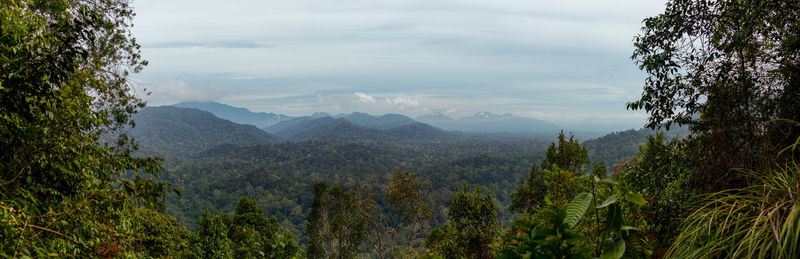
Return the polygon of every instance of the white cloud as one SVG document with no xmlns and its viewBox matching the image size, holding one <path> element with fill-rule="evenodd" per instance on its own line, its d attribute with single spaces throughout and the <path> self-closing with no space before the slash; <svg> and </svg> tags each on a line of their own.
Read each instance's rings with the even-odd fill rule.
<svg viewBox="0 0 800 259">
<path fill-rule="evenodd" d="M 397 107 L 403 109 L 410 109 L 419 107 L 420 105 L 419 101 L 416 100 L 408 97 L 390 97 L 392 98 L 387 98 L 385 99 L 387 103 L 391 106 Z"/>
<path fill-rule="evenodd" d="M 178 101 L 215 101 L 230 95 L 226 90 L 219 87 L 205 87 L 207 88 L 194 87 L 185 81 L 183 80 L 176 80 L 154 86 L 152 90 L 151 99 L 149 101 L 154 104 L 167 104 Z"/>
<path fill-rule="evenodd" d="M 353 95 L 355 95 L 357 99 L 357 101 L 365 103 L 374 103 L 375 101 L 374 97 L 363 93 L 357 92 Z"/>
</svg>

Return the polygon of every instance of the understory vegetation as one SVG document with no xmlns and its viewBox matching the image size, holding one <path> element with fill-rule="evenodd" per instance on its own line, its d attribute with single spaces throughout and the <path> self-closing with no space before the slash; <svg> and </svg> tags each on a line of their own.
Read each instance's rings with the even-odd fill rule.
<svg viewBox="0 0 800 259">
<path fill-rule="evenodd" d="M 130 118 L 145 105 L 127 77 L 147 65 L 131 32 L 133 12 L 128 0 L 0 0 L 0 257 L 358 258 L 800 258 L 800 18 L 799 0 L 669 1 L 663 13 L 644 20 L 640 35 L 635 36 L 632 60 L 647 74 L 641 98 L 628 104 L 628 109 L 646 111 L 653 134 L 641 135 L 644 145 L 631 139 L 641 131 L 595 141 L 591 152 L 568 133 L 560 132 L 555 141 L 515 140 L 431 140 L 410 144 L 328 140 L 281 143 L 221 144 L 190 155 L 170 154 L 166 160 L 137 153 L 138 143 L 125 134 L 136 123 Z M 658 132 L 678 124 L 689 132 L 677 139 Z M 611 147 L 614 137 L 629 144 Z M 635 156 L 626 155 L 629 149 L 639 149 Z"/>
</svg>

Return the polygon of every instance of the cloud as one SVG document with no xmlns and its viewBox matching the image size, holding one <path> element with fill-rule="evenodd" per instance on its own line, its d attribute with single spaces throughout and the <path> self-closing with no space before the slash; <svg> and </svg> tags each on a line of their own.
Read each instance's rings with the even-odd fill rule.
<svg viewBox="0 0 800 259">
<path fill-rule="evenodd" d="M 208 87 L 206 88 L 194 87 L 185 81 L 181 80 L 177 80 L 166 83 L 157 85 L 153 88 L 152 101 L 156 103 L 168 103 L 172 101 L 215 101 L 230 95 L 226 90 L 218 87 Z"/>
<path fill-rule="evenodd" d="M 408 97 L 395 97 L 391 98 L 387 98 L 385 99 L 387 103 L 391 106 L 397 107 L 402 109 L 406 109 L 415 108 L 419 107 L 420 105 L 419 101 L 416 100 Z"/>
<path fill-rule="evenodd" d="M 374 103 L 375 101 L 374 97 L 363 93 L 357 92 L 353 95 L 355 95 L 357 99 L 357 101 L 365 103 Z"/>
</svg>

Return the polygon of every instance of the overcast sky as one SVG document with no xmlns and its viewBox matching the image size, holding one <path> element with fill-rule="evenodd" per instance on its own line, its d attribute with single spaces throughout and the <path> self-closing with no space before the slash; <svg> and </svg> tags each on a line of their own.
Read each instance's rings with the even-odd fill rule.
<svg viewBox="0 0 800 259">
<path fill-rule="evenodd" d="M 642 127 L 645 117 L 644 113 L 625 110 L 625 103 L 640 97 L 644 74 L 631 62 L 632 39 L 638 32 L 643 19 L 663 11 L 665 1 L 642 0 L 614 1 L 581 0 L 524 1 L 502 0 L 410 1 L 343 0 L 338 1 L 284 0 L 276 1 L 135 0 L 136 13 L 134 33 L 150 66 L 132 77 L 153 94 L 147 98 L 151 105 L 164 105 L 184 101 L 216 101 L 257 111 L 303 116 L 318 111 L 333 113 L 360 111 L 373 114 L 400 113 L 414 117 L 434 112 L 460 117 L 483 111 L 543 119 L 567 127 L 603 122 L 596 126 L 611 130 Z"/>
</svg>

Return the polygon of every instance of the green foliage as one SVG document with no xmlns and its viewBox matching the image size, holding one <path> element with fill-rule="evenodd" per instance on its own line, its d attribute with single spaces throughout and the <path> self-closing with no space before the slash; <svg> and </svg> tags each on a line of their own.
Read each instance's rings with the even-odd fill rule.
<svg viewBox="0 0 800 259">
<path fill-rule="evenodd" d="M 494 203 L 491 192 L 482 188 L 478 184 L 473 188 L 465 183 L 459 191 L 455 193 L 450 205 L 449 214 L 450 221 L 445 228 L 445 238 L 440 240 L 432 249 L 436 250 L 446 257 L 451 258 L 465 257 L 470 258 L 487 258 L 492 257 L 493 252 L 490 246 L 494 241 L 498 233 L 498 227 L 497 222 L 498 218 L 496 205 Z"/>
<path fill-rule="evenodd" d="M 539 141 L 480 141 L 464 140 L 439 143 L 421 143 L 409 145 L 319 142 L 308 142 L 261 145 L 221 145 L 201 152 L 195 157 L 177 161 L 164 174 L 164 178 L 184 190 L 182 198 L 168 197 L 167 212 L 177 218 L 190 229 L 194 228 L 200 212 L 205 208 L 215 211 L 232 211 L 239 198 L 244 196 L 257 200 L 268 216 L 275 216 L 304 244 L 306 239 L 302 237 L 305 221 L 313 202 L 313 184 L 318 181 L 362 187 L 365 194 L 373 194 L 379 212 L 385 216 L 385 225 L 396 230 L 398 239 L 409 239 L 415 230 L 390 203 L 385 193 L 395 170 L 401 168 L 415 173 L 419 182 L 425 191 L 425 202 L 431 213 L 431 218 L 418 226 L 429 231 L 431 226 L 443 224 L 447 219 L 447 208 L 453 192 L 459 188 L 462 181 L 480 184 L 491 189 L 501 207 L 501 222 L 509 222 L 511 213 L 504 213 L 511 192 L 531 165 L 531 158 L 541 156 L 541 151 L 546 145 Z"/>
<path fill-rule="evenodd" d="M 643 254 L 651 253 L 641 245 L 641 240 L 634 227 L 628 226 L 624 217 L 620 197 L 638 206 L 644 205 L 645 201 L 639 194 L 628 191 L 617 182 L 613 180 L 595 178 L 595 184 L 611 185 L 617 193 L 609 195 L 598 205 L 595 198 L 597 188 L 593 188 L 593 193 L 581 193 L 575 196 L 566 207 L 549 201 L 547 206 L 537 211 L 536 215 L 524 215 L 518 219 L 512 227 L 500 253 L 500 258 L 591 258 L 591 248 L 594 247 L 595 255 L 601 258 L 620 258 L 626 254 L 626 247 L 631 246 Z M 584 215 L 605 211 L 603 228 L 599 230 L 588 229 L 589 244 L 584 240 L 588 238 L 575 231 Z M 595 230 L 599 233 L 590 233 Z M 600 217 L 596 217 L 599 223 Z"/>
<path fill-rule="evenodd" d="M 145 104 L 133 94 L 133 87 L 127 79 L 128 73 L 140 71 L 147 62 L 141 59 L 138 46 L 130 33 L 133 10 L 126 0 L 77 1 L 57 1 L 1 0 L 0 5 L 0 121 L 0 232 L 0 256 L 21 257 L 113 257 L 134 256 L 138 242 L 156 242 L 173 243 L 174 238 L 162 236 L 149 241 L 136 236 L 131 221 L 137 214 L 134 209 L 139 206 L 163 209 L 164 189 L 170 187 L 157 179 L 162 169 L 155 158 L 135 158 L 130 155 L 136 145 L 125 134 L 104 142 L 100 137 L 111 135 L 131 124 L 129 117 Z"/>
<path fill-rule="evenodd" d="M 800 166 L 794 162 L 776 170 L 760 172 L 746 172 L 747 175 L 755 179 L 755 183 L 746 188 L 729 190 L 705 195 L 702 203 L 685 218 L 682 229 L 666 256 L 673 258 L 695 258 L 718 257 L 741 258 L 798 258 L 800 247 L 800 231 L 800 206 L 798 200 L 800 193 Z"/>
<path fill-rule="evenodd" d="M 193 251 L 196 256 L 200 258 L 229 258 L 233 255 L 231 250 L 232 243 L 228 236 L 230 222 L 230 218 L 227 214 L 211 215 L 210 212 L 206 211 L 201 215 L 195 234 L 197 235 L 197 239 L 193 245 Z"/>
<path fill-rule="evenodd" d="M 586 205 L 566 209 L 560 205 L 550 203 L 540 211 L 541 220 L 533 220 L 525 218 L 518 219 L 511 228 L 512 236 L 509 241 L 499 253 L 499 258 L 509 259 L 524 258 L 591 258 L 591 251 L 583 246 L 581 242 L 584 237 L 572 231 L 572 227 L 581 217 L 591 203 L 591 199 L 589 195 L 578 196 L 570 206 L 577 203 Z M 566 222 L 567 218 L 575 218 L 574 223 Z"/>
<path fill-rule="evenodd" d="M 580 193 L 573 199 L 567 207 L 563 219 L 558 220 L 570 228 L 573 228 L 583 216 L 591 205 L 593 200 L 593 195 L 590 193 Z M 616 196 L 612 195 L 612 196 L 596 208 L 602 208 L 616 201 Z"/>
<path fill-rule="evenodd" d="M 619 173 L 620 178 L 630 190 L 643 195 L 649 201 L 646 205 L 628 212 L 642 219 L 633 219 L 642 224 L 646 231 L 653 234 L 649 241 L 651 248 L 661 253 L 672 244 L 674 238 L 680 231 L 681 219 L 688 215 L 688 210 L 692 204 L 693 200 L 690 188 L 686 182 L 686 178 L 690 171 L 690 166 L 684 150 L 685 145 L 677 139 L 666 141 L 664 135 L 649 136 L 647 143 L 641 148 L 638 156 L 634 161 L 634 165 L 629 169 Z"/>
<path fill-rule="evenodd" d="M 557 137 L 558 142 L 551 143 L 540 163 L 541 169 L 552 169 L 556 167 L 574 173 L 584 173 L 590 163 L 589 157 L 586 148 L 580 145 L 571 134 L 568 140 L 562 130 Z"/>
<path fill-rule="evenodd" d="M 362 214 L 358 213 L 360 200 L 350 191 L 339 185 L 328 188 L 324 182 L 314 184 L 314 202 L 308 218 L 308 224 L 305 232 L 309 239 L 309 244 L 307 252 L 307 258 L 353 258 L 360 250 L 360 246 L 366 237 L 368 229 L 368 219 Z"/>
<path fill-rule="evenodd" d="M 565 203 L 578 194 L 582 192 L 588 191 L 591 186 L 591 176 L 582 173 L 576 174 L 572 172 L 563 170 L 556 166 L 551 169 L 540 170 L 538 166 L 534 165 L 528 178 L 522 180 L 514 193 L 511 194 L 511 203 L 509 207 L 510 211 L 533 214 L 544 206 L 547 200 L 557 203 Z"/>
<path fill-rule="evenodd" d="M 539 165 L 532 165 L 529 177 L 522 180 L 511 195 L 509 210 L 515 212 L 533 214 L 544 206 L 547 199 L 556 202 L 566 202 L 579 193 L 588 190 L 590 178 L 584 175 L 591 164 L 592 174 L 605 176 L 606 170 L 604 163 L 592 164 L 589 160 L 586 148 L 581 146 L 571 135 L 568 140 L 562 131 L 559 135 L 557 142 L 551 143 Z"/>
<path fill-rule="evenodd" d="M 404 219 L 410 223 L 412 227 L 412 232 L 409 236 L 409 247 L 413 247 L 412 241 L 416 238 L 417 233 L 422 230 L 422 224 L 433 216 L 425 199 L 425 194 L 422 185 L 419 181 L 416 174 L 410 173 L 404 170 L 396 170 L 390 181 L 386 196 L 389 202 L 395 210 L 402 213 Z"/>
<path fill-rule="evenodd" d="M 133 245 L 134 249 L 147 257 L 165 257 L 182 253 L 188 253 L 190 232 L 178 222 L 175 218 L 153 210 L 145 208 L 136 208 L 131 218 L 132 232 L 134 236 Z"/>
<path fill-rule="evenodd" d="M 223 213 L 214 215 L 206 211 L 202 214 L 193 240 L 191 257 L 202 258 L 288 258 L 296 255 L 299 249 L 291 232 L 280 232 L 277 220 L 273 217 L 269 218 L 264 215 L 263 211 L 254 201 L 243 197 L 239 200 L 232 216 Z"/>
<path fill-rule="evenodd" d="M 633 60 L 649 75 L 644 84 L 642 98 L 628 104 L 628 108 L 645 110 L 650 116 L 648 126 L 654 128 L 663 123 L 688 124 L 693 134 L 690 150 L 698 173 L 690 176 L 694 188 L 703 192 L 710 192 L 731 188 L 748 186 L 746 177 L 730 173 L 733 168 L 766 169 L 776 161 L 789 161 L 788 156 L 777 157 L 778 149 L 787 146 L 799 135 L 800 131 L 785 124 L 765 123 L 777 118 L 800 120 L 799 84 L 800 80 L 800 60 L 796 56 L 800 48 L 800 22 L 796 18 L 800 13 L 800 2 L 792 0 L 765 1 L 749 0 L 701 1 L 668 1 L 663 14 L 645 19 L 641 34 L 635 38 Z"/>
</svg>

